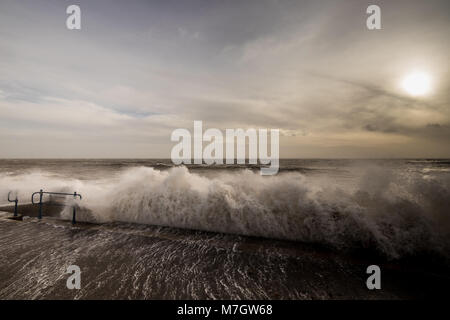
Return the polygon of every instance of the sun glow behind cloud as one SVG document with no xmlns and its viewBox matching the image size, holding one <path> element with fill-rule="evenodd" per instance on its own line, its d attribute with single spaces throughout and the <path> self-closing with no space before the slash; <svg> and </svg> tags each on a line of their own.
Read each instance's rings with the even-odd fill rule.
<svg viewBox="0 0 450 320">
<path fill-rule="evenodd" d="M 431 89 L 431 79 L 430 75 L 424 72 L 414 72 L 407 75 L 403 80 L 402 85 L 403 89 L 411 95 L 416 96 L 422 96 L 430 93 Z"/>
</svg>

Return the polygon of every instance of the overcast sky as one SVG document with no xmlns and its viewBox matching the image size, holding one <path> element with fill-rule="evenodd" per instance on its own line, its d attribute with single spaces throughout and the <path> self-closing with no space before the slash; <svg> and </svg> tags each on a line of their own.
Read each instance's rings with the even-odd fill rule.
<svg viewBox="0 0 450 320">
<path fill-rule="evenodd" d="M 170 140 L 171 132 L 178 127 L 193 130 L 193 120 L 202 120 L 204 128 L 280 128 L 280 157 L 317 157 L 321 158 L 362 157 L 450 157 L 450 76 L 449 72 L 450 0 L 420 0 L 355 0 L 287 1 L 279 0 L 235 1 L 191 0 L 175 1 L 116 1 L 0 0 L 0 158 L 73 158 L 146 157 L 169 158 L 173 144 Z M 417 70 L 430 74 L 431 93 L 421 96 L 412 96 L 401 87 L 403 79 Z M 366 9 L 369 4 L 379 4 L 382 15 L 382 30 L 369 31 L 366 27 Z M 66 25 L 66 7 L 77 3 L 81 8 L 81 30 L 67 30 Z"/>
</svg>

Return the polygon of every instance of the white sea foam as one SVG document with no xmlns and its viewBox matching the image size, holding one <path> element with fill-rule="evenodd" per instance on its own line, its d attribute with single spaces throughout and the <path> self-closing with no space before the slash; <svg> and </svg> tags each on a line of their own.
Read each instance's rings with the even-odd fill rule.
<svg viewBox="0 0 450 320">
<path fill-rule="evenodd" d="M 18 175 L 0 175 L 0 191 L 3 196 L 10 190 L 19 190 L 18 197 L 26 200 L 33 192 L 43 188 L 47 190 L 69 192 L 77 191 L 84 196 L 79 206 L 90 211 L 87 219 L 99 222 L 123 221 L 274 238 L 326 244 L 338 248 L 367 247 L 376 249 L 388 256 L 395 257 L 422 250 L 428 250 L 444 252 L 448 249 L 450 222 L 448 211 L 450 207 L 450 184 L 448 178 L 439 179 L 416 174 L 399 174 L 383 169 L 368 169 L 355 186 L 342 183 L 333 183 L 331 179 L 319 179 L 305 176 L 297 172 L 288 172 L 266 178 L 249 170 L 234 171 L 230 173 L 221 172 L 206 176 L 190 172 L 184 166 L 161 171 L 146 167 L 134 167 L 112 177 L 92 180 L 80 180 L 63 178 L 43 171 L 36 171 Z M 71 213 L 69 208 L 60 213 L 65 217 L 69 218 Z"/>
</svg>

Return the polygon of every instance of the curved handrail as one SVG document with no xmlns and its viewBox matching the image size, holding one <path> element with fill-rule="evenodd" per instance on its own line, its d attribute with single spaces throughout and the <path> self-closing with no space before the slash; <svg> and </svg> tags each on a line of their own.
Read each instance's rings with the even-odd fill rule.
<svg viewBox="0 0 450 320">
<path fill-rule="evenodd" d="M 10 202 L 14 202 L 18 201 L 17 194 L 16 195 L 16 199 L 15 200 L 11 200 L 10 197 L 10 193 L 11 195 L 12 191 L 9 191 L 8 196 L 8 201 Z"/>
<path fill-rule="evenodd" d="M 16 195 L 16 198 L 13 200 L 10 199 L 10 195 L 12 191 L 9 191 L 8 194 L 8 202 L 13 202 L 15 203 L 14 210 L 14 217 L 18 216 L 17 215 L 17 211 L 18 201 L 17 193 Z"/>
<path fill-rule="evenodd" d="M 36 192 L 32 193 L 32 197 L 31 198 L 32 204 L 37 204 L 34 201 L 34 196 L 37 194 L 42 194 L 59 195 L 70 196 L 79 197 L 81 201 L 82 200 L 82 196 L 76 192 L 72 193 L 68 193 L 50 192 L 44 192 L 41 190 L 40 192 Z"/>
<path fill-rule="evenodd" d="M 40 192 L 34 192 L 31 197 L 31 200 L 32 204 L 36 204 L 34 201 L 34 195 L 36 194 L 40 194 Z"/>
<path fill-rule="evenodd" d="M 15 200 L 11 200 L 9 197 L 10 196 L 12 191 L 8 192 L 8 200 L 10 202 L 16 202 L 17 200 L 17 193 L 16 195 L 16 199 Z"/>
</svg>

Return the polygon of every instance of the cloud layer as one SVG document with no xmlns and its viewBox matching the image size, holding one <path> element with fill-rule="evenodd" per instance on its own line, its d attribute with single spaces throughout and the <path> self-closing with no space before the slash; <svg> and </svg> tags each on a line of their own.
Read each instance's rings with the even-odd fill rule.
<svg viewBox="0 0 450 320">
<path fill-rule="evenodd" d="M 449 1 L 377 1 L 382 10 L 382 31 L 368 31 L 365 26 L 367 2 L 354 0 L 300 1 L 247 1 L 243 2 L 209 1 L 78 1 L 82 11 L 82 31 L 68 31 L 65 26 L 65 7 L 71 3 L 50 0 L 20 1 L 4 0 L 0 5 L 0 157 L 170 157 L 170 133 L 181 126 L 192 130 L 193 120 L 202 120 L 205 127 L 228 128 L 279 128 L 281 133 L 280 152 L 283 157 L 450 157 L 449 66 L 448 56 L 450 23 L 448 17 Z M 400 87 L 402 78 L 415 70 L 425 70 L 433 77 L 432 94 L 420 98 L 408 96 Z"/>
</svg>

